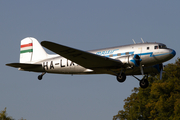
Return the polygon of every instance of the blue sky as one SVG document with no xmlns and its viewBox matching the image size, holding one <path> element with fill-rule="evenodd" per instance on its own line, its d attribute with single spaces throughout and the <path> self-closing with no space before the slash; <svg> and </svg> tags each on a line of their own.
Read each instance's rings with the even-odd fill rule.
<svg viewBox="0 0 180 120">
<path fill-rule="evenodd" d="M 124 101 L 131 93 L 131 90 L 135 87 L 139 87 L 139 82 L 135 79 L 131 77 L 127 77 L 127 80 L 121 84 L 117 82 L 115 77 L 110 75 L 74 75 L 46 74 L 41 82 L 37 80 L 38 73 L 19 71 L 16 69 L 5 66 L 6 63 L 19 62 L 20 46 L 20 41 L 26 37 L 34 37 L 39 40 L 39 42 L 46 40 L 69 46 L 83 50 L 90 50 L 102 48 L 129 44 L 133 43 L 132 38 L 137 42 L 141 42 L 142 37 L 144 41 L 151 42 L 160 42 L 165 44 L 170 48 L 176 50 L 176 56 L 164 64 L 173 63 L 179 57 L 180 29 L 180 6 L 179 8 L 180 1 L 170 1 L 164 0 L 154 1 L 156 0 L 148 1 L 140 0 L 136 1 L 132 0 L 127 1 L 123 0 L 116 0 L 112 1 L 106 0 L 93 0 L 89 1 L 85 0 L 53 0 L 55 1 L 35 0 L 28 1 L 20 0 L 16 1 L 0 0 L 0 51 L 1 57 L 0 68 L 1 66 L 0 75 L 1 80 L 0 87 L 0 111 L 7 107 L 8 116 L 9 115 L 16 119 L 25 118 L 28 120 L 42 120 L 57 119 L 66 120 L 70 119 L 79 120 L 97 120 L 108 120 L 118 113 L 118 111 L 123 109 Z M 46 49 L 47 53 L 53 53 L 51 52 Z"/>
</svg>

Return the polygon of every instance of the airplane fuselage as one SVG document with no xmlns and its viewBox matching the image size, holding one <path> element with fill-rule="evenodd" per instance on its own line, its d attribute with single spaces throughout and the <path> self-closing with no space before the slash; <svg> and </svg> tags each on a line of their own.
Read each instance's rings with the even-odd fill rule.
<svg viewBox="0 0 180 120">
<path fill-rule="evenodd" d="M 141 43 L 139 44 L 135 44 L 123 46 L 95 50 L 89 51 L 88 52 L 109 58 L 120 60 L 122 61 L 121 57 L 128 56 L 139 55 L 142 61 L 141 60 L 141 64 L 144 68 L 148 68 L 148 69 L 144 69 L 145 71 L 144 70 L 145 73 L 149 72 L 149 69 L 152 69 L 151 71 L 154 71 L 154 73 L 158 73 L 160 71 L 148 67 L 149 66 L 157 65 L 169 60 L 170 59 L 176 54 L 174 50 L 167 48 L 166 45 L 165 45 L 161 43 Z M 67 59 L 58 55 L 55 55 L 55 56 L 42 61 L 36 62 L 36 64 L 42 64 L 42 66 L 43 70 L 49 73 L 71 74 L 115 74 L 111 71 L 117 72 L 121 70 L 121 68 L 112 68 L 106 69 L 98 68 L 91 70 L 93 69 L 86 68 L 79 65 L 74 62 Z M 126 75 L 137 75 L 141 74 L 139 67 L 133 66 L 129 66 L 127 70 L 126 71 Z"/>
</svg>

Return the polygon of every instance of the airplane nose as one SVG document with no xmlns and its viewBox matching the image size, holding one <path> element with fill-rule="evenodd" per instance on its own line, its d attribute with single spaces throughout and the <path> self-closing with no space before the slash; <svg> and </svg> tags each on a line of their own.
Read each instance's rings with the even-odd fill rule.
<svg viewBox="0 0 180 120">
<path fill-rule="evenodd" d="M 173 57 L 176 55 L 176 51 L 174 50 L 172 50 L 171 55 L 172 53 Z"/>
</svg>

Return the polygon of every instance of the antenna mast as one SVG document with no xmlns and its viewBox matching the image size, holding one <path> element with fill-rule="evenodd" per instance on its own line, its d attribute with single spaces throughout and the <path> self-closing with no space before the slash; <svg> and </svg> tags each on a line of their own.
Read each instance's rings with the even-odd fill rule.
<svg viewBox="0 0 180 120">
<path fill-rule="evenodd" d="M 134 40 L 134 39 L 131 40 L 134 42 L 135 45 L 136 43 Z"/>
<path fill-rule="evenodd" d="M 141 37 L 141 39 L 144 44 L 144 41 Z"/>
</svg>

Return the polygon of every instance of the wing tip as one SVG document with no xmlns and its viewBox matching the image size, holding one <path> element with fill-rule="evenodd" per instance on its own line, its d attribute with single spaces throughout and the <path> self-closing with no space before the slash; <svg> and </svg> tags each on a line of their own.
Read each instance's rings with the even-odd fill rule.
<svg viewBox="0 0 180 120">
<path fill-rule="evenodd" d="M 15 63 L 8 63 L 4 65 L 8 66 L 12 66 L 13 64 L 17 64 Z"/>
<path fill-rule="evenodd" d="M 53 42 L 47 41 L 42 41 L 41 44 L 43 46 L 45 46 L 50 43 L 54 43 Z"/>
</svg>

